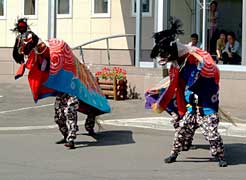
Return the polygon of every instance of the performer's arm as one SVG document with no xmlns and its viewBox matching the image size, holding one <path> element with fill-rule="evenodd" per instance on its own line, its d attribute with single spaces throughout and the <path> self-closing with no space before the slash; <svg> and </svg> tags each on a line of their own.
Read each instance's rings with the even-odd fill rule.
<svg viewBox="0 0 246 180">
<path fill-rule="evenodd" d="M 203 63 L 204 61 L 202 57 L 203 56 L 201 56 L 195 52 L 191 52 L 190 54 L 194 56 L 200 63 Z"/>
<path fill-rule="evenodd" d="M 155 112 L 160 113 L 164 111 L 165 110 L 172 99 L 175 93 L 177 87 L 178 79 L 177 75 L 178 77 L 179 70 L 176 68 L 172 66 L 171 67 L 169 73 L 170 79 L 170 83 L 166 90 L 162 95 L 158 101 L 152 105 L 152 110 Z"/>
</svg>

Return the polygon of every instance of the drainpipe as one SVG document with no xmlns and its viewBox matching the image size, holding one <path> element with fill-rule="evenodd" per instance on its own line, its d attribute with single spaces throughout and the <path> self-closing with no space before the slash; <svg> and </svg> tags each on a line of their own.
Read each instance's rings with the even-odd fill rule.
<svg viewBox="0 0 246 180">
<path fill-rule="evenodd" d="M 56 38 L 56 23 L 57 25 L 56 20 L 56 0 L 49 0 L 48 3 L 48 39 L 52 38 Z"/>
<path fill-rule="evenodd" d="M 140 67 L 141 53 L 141 49 L 142 49 L 141 45 L 142 41 L 142 0 L 136 0 L 136 40 L 135 57 L 135 65 L 136 67 Z"/>
</svg>

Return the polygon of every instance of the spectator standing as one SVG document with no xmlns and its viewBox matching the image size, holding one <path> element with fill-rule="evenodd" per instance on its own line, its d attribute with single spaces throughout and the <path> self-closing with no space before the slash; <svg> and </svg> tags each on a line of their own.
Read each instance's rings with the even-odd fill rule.
<svg viewBox="0 0 246 180">
<path fill-rule="evenodd" d="M 213 0 L 210 4 L 209 9 L 209 18 L 208 35 L 208 50 L 211 52 L 209 53 L 215 54 L 216 48 L 216 41 L 218 37 L 217 27 L 218 25 L 218 2 Z"/>
</svg>

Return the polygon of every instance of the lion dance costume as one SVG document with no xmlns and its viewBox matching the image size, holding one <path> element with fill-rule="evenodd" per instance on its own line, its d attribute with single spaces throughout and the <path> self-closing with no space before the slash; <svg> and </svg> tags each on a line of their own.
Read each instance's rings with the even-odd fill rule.
<svg viewBox="0 0 246 180">
<path fill-rule="evenodd" d="M 151 53 L 151 57 L 154 58 L 159 57 L 159 64 L 165 64 L 171 61 L 171 66 L 169 72 L 169 78 L 170 82 L 168 87 L 167 87 L 153 99 L 151 95 L 152 101 L 151 106 L 154 111 L 159 113 L 165 110 L 169 112 L 174 100 L 177 108 L 171 108 L 171 112 L 175 112 L 179 118 L 176 118 L 175 135 L 171 155 L 165 159 L 165 163 L 170 163 L 175 162 L 178 155 L 182 150 L 189 150 L 192 142 L 194 133 L 197 128 L 201 129 L 205 138 L 210 144 L 211 155 L 217 158 L 220 167 L 224 167 L 228 165 L 224 158 L 224 151 L 223 142 L 218 130 L 219 119 L 218 115 L 219 99 L 219 82 L 220 78 L 219 71 L 210 54 L 209 53 L 198 48 L 190 47 L 183 44 L 176 40 L 176 35 L 184 33 L 179 29 L 181 26 L 181 22 L 177 19 L 172 19 L 170 29 L 159 32 L 154 35 L 155 41 L 155 45 Z"/>
<path fill-rule="evenodd" d="M 29 30 L 26 18 L 18 19 L 14 31 L 18 33 L 13 52 L 13 56 L 16 62 L 22 64 L 16 74 L 15 78 L 17 79 L 24 74 L 25 69 L 29 69 L 28 79 L 35 103 L 40 99 L 51 96 L 56 96 L 55 105 L 55 114 L 54 118 L 64 138 L 56 143 L 65 143 L 65 147 L 74 148 L 74 141 L 76 137 L 76 133 L 78 130 L 77 119 L 77 111 L 78 111 L 87 115 L 85 126 L 90 135 L 94 134 L 95 117 L 101 114 L 110 112 L 110 107 L 107 100 L 102 93 L 95 79 L 84 63 L 81 63 L 74 55 L 68 44 L 61 40 L 55 39 L 50 39 L 45 42 L 41 41 L 36 34 Z M 27 56 L 27 61 L 23 60 L 25 55 Z"/>
</svg>

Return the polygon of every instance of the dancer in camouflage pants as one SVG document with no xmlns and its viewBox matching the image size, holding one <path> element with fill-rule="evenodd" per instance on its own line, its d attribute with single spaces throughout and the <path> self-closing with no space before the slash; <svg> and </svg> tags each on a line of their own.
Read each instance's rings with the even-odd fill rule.
<svg viewBox="0 0 246 180">
<path fill-rule="evenodd" d="M 218 131 L 218 128 L 219 118 L 217 114 L 212 114 L 205 116 L 201 116 L 199 112 L 196 113 L 192 112 L 187 112 L 183 118 L 179 123 L 180 126 L 175 133 L 175 135 L 173 147 L 171 152 L 172 156 L 177 156 L 180 151 L 184 148 L 188 150 L 190 147 L 193 137 L 195 130 L 200 127 L 205 138 L 210 144 L 211 155 L 218 158 L 223 158 L 224 156 L 224 151 L 223 142 L 221 137 Z"/>
<path fill-rule="evenodd" d="M 170 22 L 171 28 L 158 32 L 154 34 L 155 44 L 151 52 L 151 58 L 157 58 L 160 65 L 166 65 L 169 61 L 171 64 L 169 71 L 170 82 L 166 92 L 157 103 L 153 106 L 155 111 L 158 112 L 165 109 L 171 98 L 176 94 L 176 98 L 178 110 L 185 114 L 179 122 L 179 126 L 176 131 L 171 155 L 164 159 L 165 163 L 174 163 L 179 153 L 185 146 L 188 150 L 193 138 L 194 132 L 197 127 L 201 128 L 205 137 L 210 143 L 212 155 L 216 157 L 220 167 L 226 167 L 227 163 L 224 158 L 223 142 L 218 132 L 218 127 L 219 119 L 217 114 L 219 107 L 219 90 L 220 74 L 219 70 L 210 54 L 206 51 L 183 44 L 176 39 L 178 35 L 183 34 L 182 23 L 179 19 L 171 18 Z"/>
<path fill-rule="evenodd" d="M 58 124 L 59 129 L 62 134 L 64 138 L 61 140 L 56 142 L 57 144 L 61 144 L 65 143 L 65 147 L 66 146 L 70 148 L 74 148 L 74 141 L 76 137 L 76 133 L 79 129 L 77 123 L 77 113 L 79 106 L 79 101 L 75 96 L 71 96 L 67 94 L 63 93 L 58 93 L 56 97 L 55 104 L 55 117 L 54 117 L 56 124 Z M 88 132 L 90 136 L 95 134 L 94 130 L 95 122 L 95 117 L 91 112 L 89 115 L 88 113 L 85 123 L 85 128 Z"/>
<path fill-rule="evenodd" d="M 77 111 L 79 107 L 79 102 L 77 98 L 64 93 L 58 93 L 56 97 L 55 104 L 55 115 L 54 119 L 58 126 L 60 131 L 64 137 L 62 140 L 57 142 L 57 144 L 65 143 L 65 147 L 66 146 L 70 148 L 74 148 L 74 141 L 76 137 L 76 133 L 78 130 L 77 119 Z"/>
<path fill-rule="evenodd" d="M 192 145 L 193 137 L 195 133 L 196 129 L 197 131 L 198 126 L 193 126 L 189 127 L 191 128 L 189 132 L 190 132 L 189 135 L 185 136 L 186 137 L 181 140 L 183 140 L 181 144 L 180 143 L 179 151 L 187 151 L 191 149 L 193 149 L 193 150 L 197 148 L 196 146 Z M 180 122 L 184 121 L 183 120 L 183 118 L 179 116 L 176 112 L 171 112 L 167 111 L 172 117 L 171 123 L 172 123 L 176 133 L 179 131 L 180 127 Z"/>
</svg>

